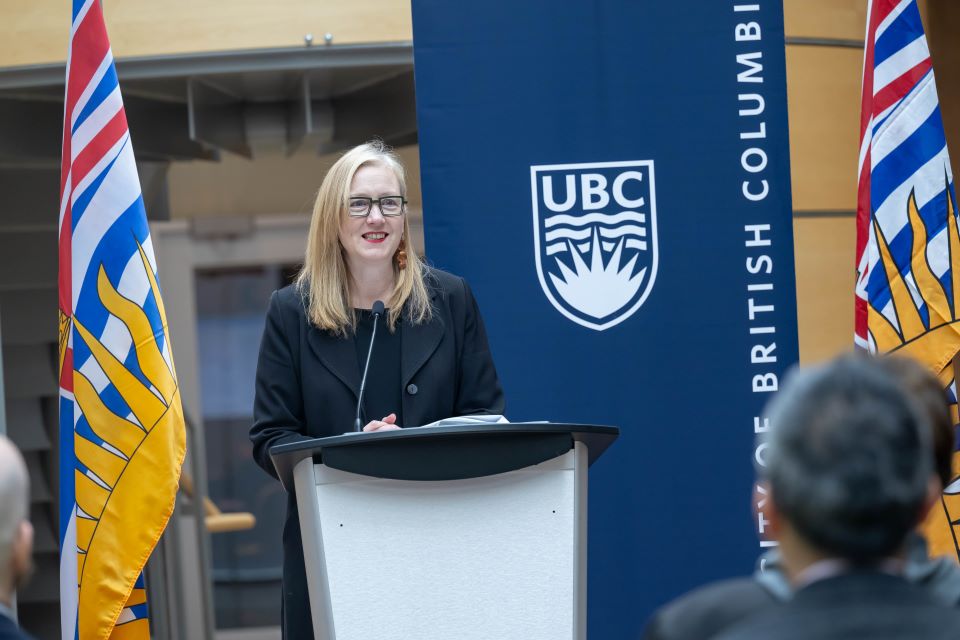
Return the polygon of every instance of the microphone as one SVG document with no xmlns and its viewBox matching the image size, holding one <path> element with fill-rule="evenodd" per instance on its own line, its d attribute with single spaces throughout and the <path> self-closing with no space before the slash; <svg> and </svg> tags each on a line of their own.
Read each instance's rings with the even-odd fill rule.
<svg viewBox="0 0 960 640">
<path fill-rule="evenodd" d="M 356 409 L 356 413 L 354 430 L 358 432 L 362 430 L 362 427 L 360 415 L 364 392 L 377 329 L 379 319 L 383 314 L 385 310 L 384 303 L 377 299 L 372 305 L 373 321 L 373 327 L 367 356 L 362 376 Z"/>
</svg>

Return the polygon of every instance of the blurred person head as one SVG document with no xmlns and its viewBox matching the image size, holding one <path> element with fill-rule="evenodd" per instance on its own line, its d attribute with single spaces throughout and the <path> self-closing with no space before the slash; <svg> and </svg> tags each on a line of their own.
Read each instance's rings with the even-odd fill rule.
<svg viewBox="0 0 960 640">
<path fill-rule="evenodd" d="M 860 566 L 874 564 L 901 553 L 906 535 L 919 523 L 928 508 L 932 470 L 930 423 L 893 375 L 871 358 L 850 355 L 821 366 L 793 372 L 768 408 L 769 430 L 765 439 L 765 465 L 758 470 L 767 484 L 772 505 L 769 516 L 774 535 L 778 538 L 787 572 L 792 578 L 819 559 L 838 558 Z"/>
<path fill-rule="evenodd" d="M 33 539 L 33 528 L 28 519 L 29 497 L 29 484 L 26 466 L 19 452 L 9 439 L 0 435 L 0 602 L 10 605 L 13 593 L 26 580 L 32 569 L 31 559 Z"/>
<path fill-rule="evenodd" d="M 347 150 L 331 167 L 322 181 L 314 204 L 303 266 L 297 277 L 297 285 L 307 300 L 307 316 L 316 327 L 346 336 L 355 325 L 351 293 L 367 278 L 389 276 L 393 281 L 392 294 L 384 302 L 389 311 L 386 319 L 392 330 L 405 307 L 406 318 L 416 324 L 427 320 L 431 314 L 430 302 L 423 279 L 423 266 L 413 246 L 406 207 L 406 186 L 404 169 L 397 156 L 378 139 Z"/>
<path fill-rule="evenodd" d="M 948 396 L 939 379 L 918 362 L 910 358 L 895 356 L 885 356 L 878 359 L 880 366 L 892 374 L 899 382 L 930 420 L 935 472 L 941 484 L 941 491 L 949 485 L 953 478 L 952 464 L 956 440 L 954 425 L 950 413 Z"/>
</svg>

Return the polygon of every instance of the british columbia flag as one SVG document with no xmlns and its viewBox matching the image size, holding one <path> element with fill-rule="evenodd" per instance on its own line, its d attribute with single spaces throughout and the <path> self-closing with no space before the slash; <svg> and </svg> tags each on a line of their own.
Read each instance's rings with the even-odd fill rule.
<svg viewBox="0 0 960 640">
<path fill-rule="evenodd" d="M 66 80 L 59 215 L 59 302 L 61 622 L 63 639 L 150 638 L 143 569 L 173 510 L 185 447 L 184 423 L 157 270 L 120 89 L 99 0 L 74 0 Z"/>
<path fill-rule="evenodd" d="M 939 376 L 953 400 L 953 419 L 957 422 L 953 361 L 960 349 L 960 249 L 955 191 L 929 50 L 916 0 L 869 0 L 863 73 L 857 214 L 855 344 L 876 353 L 893 352 L 915 358 Z M 959 555 L 957 522 L 960 517 L 960 483 L 956 478 L 946 489 L 940 507 L 933 510 L 924 527 L 934 555 Z"/>
</svg>

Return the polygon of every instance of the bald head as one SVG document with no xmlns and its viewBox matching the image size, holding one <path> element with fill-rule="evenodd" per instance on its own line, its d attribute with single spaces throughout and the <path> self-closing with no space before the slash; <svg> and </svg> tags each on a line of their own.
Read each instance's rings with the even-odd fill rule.
<svg viewBox="0 0 960 640">
<path fill-rule="evenodd" d="M 5 591 L 12 591 L 14 585 L 25 572 L 24 564 L 29 565 L 29 555 L 32 542 L 32 530 L 28 522 L 29 485 L 27 469 L 23 459 L 16 447 L 5 436 L 0 436 L 0 600 L 4 599 Z"/>
</svg>

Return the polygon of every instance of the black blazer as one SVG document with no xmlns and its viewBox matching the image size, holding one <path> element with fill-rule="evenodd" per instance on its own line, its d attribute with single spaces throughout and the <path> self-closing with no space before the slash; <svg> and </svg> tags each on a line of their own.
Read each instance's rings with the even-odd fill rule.
<svg viewBox="0 0 960 640">
<path fill-rule="evenodd" d="M 960 637 L 960 610 L 944 605 L 926 590 L 899 577 L 873 571 L 856 571 L 816 582 L 798 591 L 790 601 L 770 607 L 768 611 L 751 617 L 718 636 L 716 640 L 842 640 L 853 639 L 886 640 L 952 640 Z"/>
<path fill-rule="evenodd" d="M 255 461 L 270 474 L 277 477 L 268 453 L 272 446 L 304 439 L 336 435 L 352 430 L 361 375 L 353 339 L 340 337 L 312 326 L 307 320 L 303 298 L 293 285 L 274 292 L 270 300 L 259 356 L 255 386 L 254 421 L 250 433 Z M 425 280 L 433 308 L 433 319 L 418 326 L 404 322 L 401 333 L 401 354 L 402 412 L 406 425 L 415 426 L 452 416 L 479 413 L 503 413 L 504 397 L 493 363 L 479 309 L 467 283 L 461 278 L 435 269 L 426 269 Z M 283 629 L 285 638 L 313 638 L 298 516 L 294 497 L 290 493 L 283 536 L 284 554 L 283 581 Z"/>
</svg>

